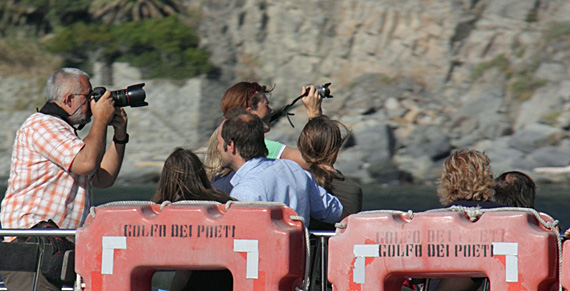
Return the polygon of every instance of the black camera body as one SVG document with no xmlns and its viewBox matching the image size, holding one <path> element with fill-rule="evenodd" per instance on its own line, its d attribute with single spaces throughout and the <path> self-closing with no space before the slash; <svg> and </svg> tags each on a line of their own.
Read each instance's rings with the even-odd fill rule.
<svg viewBox="0 0 570 291">
<path fill-rule="evenodd" d="M 135 85 L 129 86 L 125 89 L 118 90 L 110 92 L 110 96 L 115 102 L 115 107 L 127 107 L 125 106 L 138 107 L 146 106 L 149 104 L 145 101 L 146 93 L 142 88 L 146 83 L 141 83 Z M 106 91 L 105 87 L 95 87 L 89 96 L 93 98 L 97 101 L 101 98 Z"/>
<path fill-rule="evenodd" d="M 319 97 L 324 98 L 333 98 L 332 94 L 331 96 L 330 93 L 330 89 L 328 88 L 331 84 L 332 83 L 327 83 L 323 85 L 319 85 L 315 86 L 316 89 L 318 93 Z"/>
</svg>

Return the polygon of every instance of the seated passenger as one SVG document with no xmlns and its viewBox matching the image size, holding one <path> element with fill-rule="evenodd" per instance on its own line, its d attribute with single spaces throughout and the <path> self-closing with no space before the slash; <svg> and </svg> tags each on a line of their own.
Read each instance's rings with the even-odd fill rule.
<svg viewBox="0 0 570 291">
<path fill-rule="evenodd" d="M 267 97 L 273 89 L 255 82 L 238 82 L 226 90 L 220 102 L 220 107 L 224 116 L 232 107 L 239 107 L 260 118 L 264 123 L 264 131 L 269 132 L 271 124 L 267 118 L 274 112 L 269 105 L 269 100 Z M 295 161 L 304 168 L 308 168 L 298 149 L 294 149 L 276 141 L 264 139 L 268 152 L 267 157 L 273 159 L 287 159 Z M 308 92 L 307 96 L 301 99 L 307 110 L 307 115 L 309 119 L 319 116 L 322 111 L 321 105 L 322 99 L 314 86 L 302 87 L 302 93 Z"/>
<path fill-rule="evenodd" d="M 161 177 L 154 195 L 151 200 L 156 203 L 161 203 L 165 201 L 169 201 L 174 202 L 182 200 L 210 200 L 224 203 L 230 200 L 235 200 L 226 193 L 213 188 L 207 176 L 203 165 L 199 158 L 190 150 L 178 147 L 169 155 L 164 164 Z"/>
<path fill-rule="evenodd" d="M 459 206 L 489 208 L 502 207 L 507 206 L 497 202 L 491 201 L 495 191 L 494 186 L 493 174 L 491 170 L 490 159 L 482 152 L 471 149 L 466 149 L 453 152 L 444 163 L 442 173 L 437 183 L 437 191 L 441 203 L 445 206 Z"/>
<path fill-rule="evenodd" d="M 269 131 L 271 126 L 270 122 L 270 118 L 273 112 L 270 106 L 268 96 L 273 89 L 255 82 L 238 82 L 226 90 L 220 103 L 220 107 L 224 116 L 231 108 L 236 107 L 242 108 L 251 114 L 257 116 L 263 121 L 264 129 L 264 133 Z M 217 161 L 220 159 L 216 152 L 209 150 L 205 161 L 208 167 L 212 169 L 213 174 L 209 175 L 214 187 L 229 193 L 232 188 L 230 181 L 233 176 L 234 172 L 226 167 L 222 167 Z M 296 162 L 305 169 L 309 169 L 299 150 L 285 145 L 280 142 L 264 139 L 264 142 L 268 151 L 266 157 L 270 159 L 288 159 Z M 307 115 L 309 119 L 319 116 L 322 111 L 321 105 L 322 100 L 314 86 L 302 87 L 303 93 L 308 93 L 301 100 L 307 111 Z M 213 143 L 217 135 L 215 131 L 211 136 L 209 149 Z"/>
<path fill-rule="evenodd" d="M 174 202 L 184 200 L 209 200 L 224 203 L 230 200 L 236 200 L 227 194 L 221 191 L 212 188 L 203 165 L 199 158 L 190 150 L 181 148 L 176 148 L 169 156 L 166 160 L 163 168 L 161 177 L 158 183 L 157 189 L 151 200 L 156 203 L 161 203 L 165 201 L 169 201 Z M 203 271 L 177 270 L 171 284 L 170 291 L 185 290 L 233 290 L 233 279 L 231 273 L 227 270 Z"/>
<path fill-rule="evenodd" d="M 230 182 L 233 186 L 231 196 L 243 201 L 256 201 L 279 202 L 290 207 L 303 217 L 307 226 L 311 217 L 330 223 L 338 222 L 342 216 L 343 207 L 337 197 L 327 193 L 325 189 L 317 185 L 311 174 L 302 169 L 297 163 L 289 160 L 281 159 L 275 160 L 265 158 L 268 151 L 264 142 L 264 133 L 262 121 L 258 117 L 247 112 L 243 108 L 235 107 L 228 111 L 218 133 L 218 150 L 221 154 L 223 165 L 230 168 L 236 172 Z"/>
<path fill-rule="evenodd" d="M 345 125 L 324 115 L 322 115 L 309 120 L 300 135 L 298 141 L 298 147 L 303 157 L 309 166 L 309 170 L 318 184 L 324 188 L 327 192 L 337 197 L 343 206 L 343 217 L 362 211 L 362 187 L 344 177 L 342 173 L 334 168 L 338 153 L 346 137 L 343 137 L 339 126 L 343 126 L 348 131 Z M 335 230 L 334 225 L 321 222 L 311 218 L 311 229 L 324 230 Z"/>
<path fill-rule="evenodd" d="M 218 136 L 219 126 L 212 134 L 209 141 L 207 152 L 205 158 L 206 169 L 208 177 L 212 183 L 212 187 L 225 192 L 230 193 L 233 187 L 230 182 L 231 179 L 235 173 L 234 171 L 227 167 L 223 166 L 220 153 L 217 149 L 218 145 Z"/>
<path fill-rule="evenodd" d="M 444 163 L 442 173 L 438 183 L 437 192 L 440 198 L 440 202 L 446 206 L 458 206 L 488 208 L 505 207 L 506 205 L 496 202 L 490 200 L 494 194 L 494 182 L 490 164 L 490 159 L 482 152 L 471 149 L 466 149 L 453 152 Z M 483 283 L 486 278 L 447 278 L 441 279 L 435 290 L 438 291 L 464 291 L 477 290 Z"/>
<path fill-rule="evenodd" d="M 519 207 L 534 208 L 536 193 L 536 186 L 533 180 L 527 174 L 517 171 L 511 171 L 502 174 L 495 179 L 495 191 L 494 200 L 497 202 L 502 203 L 508 206 Z"/>
</svg>

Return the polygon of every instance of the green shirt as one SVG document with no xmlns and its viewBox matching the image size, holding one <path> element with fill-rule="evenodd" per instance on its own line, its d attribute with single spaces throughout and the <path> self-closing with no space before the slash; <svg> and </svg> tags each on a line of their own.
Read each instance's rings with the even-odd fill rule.
<svg viewBox="0 0 570 291">
<path fill-rule="evenodd" d="M 265 139 L 265 144 L 268 150 L 268 153 L 267 158 L 272 159 L 279 159 L 281 156 L 286 146 L 276 141 L 270 141 L 272 140 Z"/>
</svg>

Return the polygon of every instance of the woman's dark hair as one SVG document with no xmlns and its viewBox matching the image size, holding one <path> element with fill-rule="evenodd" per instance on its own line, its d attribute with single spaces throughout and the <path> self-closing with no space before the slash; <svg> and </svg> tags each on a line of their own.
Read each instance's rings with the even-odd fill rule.
<svg viewBox="0 0 570 291">
<path fill-rule="evenodd" d="M 495 192 L 494 201 L 513 207 L 519 207 L 534 208 L 534 204 L 536 193 L 536 186 L 533 180 L 527 175 L 518 171 L 512 171 L 508 172 L 505 172 L 495 179 Z"/>
<path fill-rule="evenodd" d="M 246 109 L 250 108 L 256 110 L 258 103 L 262 100 L 266 93 L 270 93 L 274 88 L 268 88 L 256 82 L 240 82 L 235 84 L 231 88 L 227 89 L 222 98 L 220 105 L 222 112 L 225 115 L 230 108 L 235 107 L 240 107 Z"/>
<path fill-rule="evenodd" d="M 348 128 L 343 124 L 324 115 L 322 115 L 308 121 L 301 133 L 298 140 L 298 147 L 304 160 L 309 164 L 309 170 L 312 174 L 318 184 L 330 192 L 331 190 L 331 184 L 333 177 L 337 172 L 333 166 L 337 158 L 338 153 L 349 132 Z M 343 138 L 340 128 L 342 125 L 348 133 Z"/>
<path fill-rule="evenodd" d="M 230 200 L 235 200 L 227 194 L 213 188 L 207 176 L 203 165 L 201 161 L 191 150 L 177 147 L 166 159 L 158 185 L 154 195 L 151 200 L 156 203 L 161 203 L 167 200 L 173 202 L 183 200 L 212 200 L 224 203 Z"/>
</svg>

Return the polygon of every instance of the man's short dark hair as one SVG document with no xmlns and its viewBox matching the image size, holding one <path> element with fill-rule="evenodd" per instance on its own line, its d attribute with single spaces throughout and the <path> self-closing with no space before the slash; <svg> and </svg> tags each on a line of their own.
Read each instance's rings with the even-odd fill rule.
<svg viewBox="0 0 570 291">
<path fill-rule="evenodd" d="M 511 171 L 502 174 L 496 178 L 495 193 L 494 200 L 497 202 L 502 203 L 508 206 L 519 207 L 534 208 L 534 204 L 536 193 L 536 187 L 534 181 L 527 175 L 518 171 Z"/>
<path fill-rule="evenodd" d="M 242 158 L 247 161 L 254 158 L 267 156 L 268 152 L 264 140 L 264 129 L 262 121 L 256 116 L 251 114 L 241 107 L 233 107 L 226 112 L 225 119 L 221 131 L 221 136 L 224 141 L 224 149 L 232 140 L 236 148 Z"/>
</svg>

